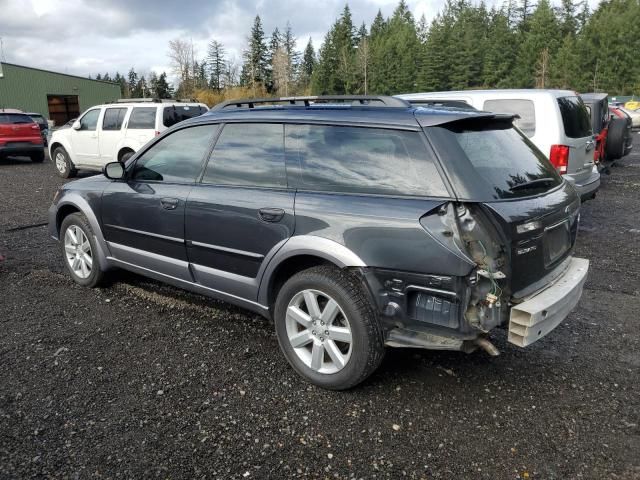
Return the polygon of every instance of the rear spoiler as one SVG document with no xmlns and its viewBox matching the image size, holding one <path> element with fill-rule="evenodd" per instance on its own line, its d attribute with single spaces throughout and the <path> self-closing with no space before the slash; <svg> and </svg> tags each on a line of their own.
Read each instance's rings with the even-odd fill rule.
<svg viewBox="0 0 640 480">
<path fill-rule="evenodd" d="M 517 114 L 507 114 L 455 108 L 430 108 L 426 109 L 417 109 L 414 113 L 416 119 L 421 127 L 430 127 L 466 121 L 473 122 L 488 122 L 492 121 L 501 122 L 507 122 L 511 123 L 515 120 L 521 117 Z"/>
</svg>

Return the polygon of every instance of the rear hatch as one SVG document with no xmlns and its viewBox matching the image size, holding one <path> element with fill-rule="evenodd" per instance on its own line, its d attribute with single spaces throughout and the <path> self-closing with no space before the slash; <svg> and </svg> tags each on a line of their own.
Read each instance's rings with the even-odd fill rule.
<svg viewBox="0 0 640 480">
<path fill-rule="evenodd" d="M 580 202 L 574 188 L 560 176 L 543 153 L 538 150 L 527 137 L 515 130 L 512 125 L 512 117 L 511 116 L 477 117 L 425 129 L 440 157 L 460 201 L 478 203 L 499 233 L 496 242 L 503 245 L 509 260 L 506 273 L 510 276 L 510 289 L 515 297 L 522 297 L 542 287 L 561 271 L 563 263 L 570 256 L 576 237 Z"/>
<path fill-rule="evenodd" d="M 18 146 L 24 144 L 42 143 L 40 128 L 30 117 L 24 114 L 12 113 L 0 113 L 0 145 L 7 146 Z"/>
<path fill-rule="evenodd" d="M 594 160 L 595 141 L 592 130 L 591 123 L 591 119 L 588 111 L 581 98 L 577 96 L 557 97 L 557 101 L 562 119 L 562 123 L 564 128 L 564 137 L 562 141 L 562 145 L 569 147 L 568 163 L 566 172 L 578 185 L 590 179 L 593 170 Z"/>
</svg>

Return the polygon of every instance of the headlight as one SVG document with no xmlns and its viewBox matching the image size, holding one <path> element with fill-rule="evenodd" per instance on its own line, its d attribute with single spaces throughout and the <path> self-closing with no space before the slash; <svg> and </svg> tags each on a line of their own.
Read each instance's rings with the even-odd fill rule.
<svg viewBox="0 0 640 480">
<path fill-rule="evenodd" d="M 54 203 L 55 204 L 61 195 L 62 191 L 62 188 L 59 188 L 54 194 L 52 201 L 52 203 Z"/>
</svg>

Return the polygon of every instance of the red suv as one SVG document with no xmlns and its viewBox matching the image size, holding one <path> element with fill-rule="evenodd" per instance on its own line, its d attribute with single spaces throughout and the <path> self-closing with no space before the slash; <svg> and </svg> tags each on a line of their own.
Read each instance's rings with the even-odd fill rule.
<svg viewBox="0 0 640 480">
<path fill-rule="evenodd" d="M 11 156 L 29 156 L 33 162 L 42 162 L 44 159 L 44 147 L 39 125 L 32 118 L 25 114 L 21 113 L 10 113 L 0 110 L 0 158 Z"/>
</svg>

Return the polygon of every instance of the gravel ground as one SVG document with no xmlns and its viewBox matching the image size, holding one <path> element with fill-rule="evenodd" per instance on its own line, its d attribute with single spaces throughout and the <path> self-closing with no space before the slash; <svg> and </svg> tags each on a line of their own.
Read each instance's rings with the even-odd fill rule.
<svg viewBox="0 0 640 480">
<path fill-rule="evenodd" d="M 294 374 L 280 353 L 272 325 L 258 316 L 130 274 L 118 273 L 110 287 L 90 290 L 75 285 L 64 272 L 61 256 L 43 227 L 12 229 L 44 222 L 55 189 L 64 182 L 55 175 L 50 161 L 40 165 L 18 160 L 0 161 L 0 255 L 7 257 L 0 262 L 0 478 L 233 478 L 598 479 L 640 479 L 640 345 L 637 322 L 640 309 L 640 144 L 635 152 L 607 175 L 597 199 L 584 205 L 576 255 L 591 259 L 591 271 L 582 300 L 570 317 L 551 334 L 525 350 L 508 344 L 503 330 L 492 335 L 502 354 L 494 359 L 481 352 L 472 354 L 391 350 L 379 371 L 363 385 L 349 392 L 328 392 L 307 385 Z"/>
</svg>

